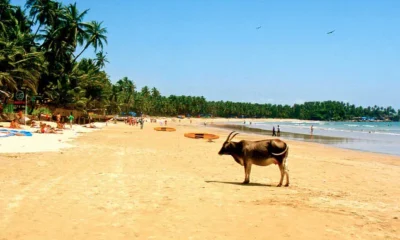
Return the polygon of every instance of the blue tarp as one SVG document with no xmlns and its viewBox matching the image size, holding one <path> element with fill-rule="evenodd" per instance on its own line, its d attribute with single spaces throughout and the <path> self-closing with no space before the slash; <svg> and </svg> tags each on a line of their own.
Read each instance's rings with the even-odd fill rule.
<svg viewBox="0 0 400 240">
<path fill-rule="evenodd" d="M 32 133 L 28 131 L 25 131 L 21 130 L 21 131 L 9 129 L 0 129 L 0 132 L 6 132 L 9 134 L 1 135 L 0 136 L 1 137 L 6 137 L 13 136 L 17 134 L 20 134 L 26 136 L 32 136 Z"/>
<path fill-rule="evenodd" d="M 121 114 L 119 115 L 124 116 L 129 115 L 135 117 L 136 115 L 136 113 L 135 112 L 131 112 L 125 113 L 126 112 L 121 112 Z"/>
</svg>

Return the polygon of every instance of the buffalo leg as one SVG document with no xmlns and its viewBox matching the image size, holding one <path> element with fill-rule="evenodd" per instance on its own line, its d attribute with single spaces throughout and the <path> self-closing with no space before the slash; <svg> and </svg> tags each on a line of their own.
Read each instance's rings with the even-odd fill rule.
<svg viewBox="0 0 400 240">
<path fill-rule="evenodd" d="M 283 164 L 279 164 L 279 168 L 281 175 L 281 177 L 278 185 L 277 186 L 277 187 L 281 187 L 283 182 L 283 177 L 284 179 L 285 172 Z"/>
<path fill-rule="evenodd" d="M 286 170 L 285 176 L 286 174 L 286 182 L 285 187 L 288 187 L 289 185 L 289 174 Z"/>
<path fill-rule="evenodd" d="M 251 163 L 245 163 L 244 165 L 245 175 L 245 179 L 243 183 L 244 184 L 248 184 L 250 182 L 249 179 L 250 174 L 251 170 Z"/>
<path fill-rule="evenodd" d="M 286 182 L 285 187 L 288 187 L 289 185 L 289 173 L 288 164 L 286 158 L 284 160 L 284 172 L 286 176 Z"/>
</svg>

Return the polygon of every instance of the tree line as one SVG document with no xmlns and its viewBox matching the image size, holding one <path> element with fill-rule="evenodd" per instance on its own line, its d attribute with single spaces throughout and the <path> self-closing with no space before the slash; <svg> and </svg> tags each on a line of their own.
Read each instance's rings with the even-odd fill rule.
<svg viewBox="0 0 400 240">
<path fill-rule="evenodd" d="M 337 101 L 309 102 L 293 105 L 259 104 L 225 101 L 207 101 L 204 97 L 186 96 L 162 96 L 157 88 L 150 88 L 146 86 L 138 90 L 134 82 L 127 77 L 112 83 L 104 68 L 108 61 L 103 49 L 107 43 L 107 30 L 100 21 L 85 21 L 89 10 L 80 11 L 76 4 L 64 5 L 60 2 L 52 0 L 27 0 L 24 6 L 17 6 L 11 5 L 9 0 L 0 0 L 0 98 L 5 106 L 13 99 L 17 91 L 23 89 L 28 95 L 45 104 L 71 109 L 81 110 L 85 112 L 95 109 L 105 109 L 106 114 L 116 114 L 132 112 L 164 116 L 188 115 L 193 116 L 272 118 L 291 118 L 317 120 L 347 120 L 364 116 L 399 121 L 400 111 L 389 107 L 384 108 L 376 106 L 365 108 Z M 95 52 L 95 58 L 81 58 L 82 54 L 89 49 Z M 83 50 L 77 51 L 78 47 Z"/>
</svg>

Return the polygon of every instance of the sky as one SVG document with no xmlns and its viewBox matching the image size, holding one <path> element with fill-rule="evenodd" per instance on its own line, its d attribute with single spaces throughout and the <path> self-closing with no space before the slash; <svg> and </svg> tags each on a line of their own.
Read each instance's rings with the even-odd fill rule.
<svg viewBox="0 0 400 240">
<path fill-rule="evenodd" d="M 396 109 L 400 108 L 400 8 L 400 0 L 336 0 L 332 1 L 310 0 L 159 0 L 78 0 L 77 5 L 80 10 L 90 9 L 84 21 L 102 21 L 108 32 L 108 44 L 105 48 L 109 62 L 105 69 L 113 83 L 126 76 L 134 82 L 139 90 L 144 86 L 155 87 L 164 95 L 183 95 L 202 96 L 211 101 L 225 101 L 282 104 L 302 103 L 306 101 L 320 101 L 331 100 L 348 102 L 360 106 L 392 106 Z M 93 48 L 84 53 L 82 57 L 94 57 Z M 26 0 L 11 0 L 13 4 L 24 5 Z M 62 0 L 63 5 L 75 2 L 71 0 Z M 335 30 L 331 35 L 326 33 Z"/>
</svg>

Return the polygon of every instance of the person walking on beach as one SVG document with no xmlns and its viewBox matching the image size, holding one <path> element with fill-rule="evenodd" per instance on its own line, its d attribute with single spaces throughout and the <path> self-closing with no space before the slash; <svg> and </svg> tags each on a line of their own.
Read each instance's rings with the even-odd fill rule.
<svg viewBox="0 0 400 240">
<path fill-rule="evenodd" d="M 310 131 L 312 136 L 313 134 L 313 125 L 311 125 L 311 130 Z"/>
<path fill-rule="evenodd" d="M 279 138 L 280 134 L 280 128 L 278 124 L 277 129 L 277 135 Z"/>
<path fill-rule="evenodd" d="M 70 128 L 72 128 L 72 124 L 74 119 L 74 117 L 71 111 L 70 114 L 68 118 L 70 123 Z"/>
<path fill-rule="evenodd" d="M 143 129 L 144 121 L 142 117 L 139 121 L 141 129 Z"/>
<path fill-rule="evenodd" d="M 274 125 L 272 131 L 272 136 L 276 136 L 276 133 Z"/>
</svg>

